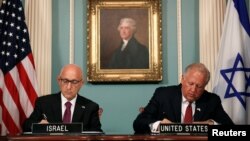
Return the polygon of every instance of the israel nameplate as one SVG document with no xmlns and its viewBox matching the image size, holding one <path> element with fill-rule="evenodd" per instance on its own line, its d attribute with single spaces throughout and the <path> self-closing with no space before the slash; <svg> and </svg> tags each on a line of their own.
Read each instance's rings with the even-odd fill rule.
<svg viewBox="0 0 250 141">
<path fill-rule="evenodd" d="M 42 124 L 34 123 L 32 126 L 32 133 L 42 133 L 46 134 L 55 133 L 81 133 L 82 131 L 82 123 L 56 123 Z"/>
</svg>

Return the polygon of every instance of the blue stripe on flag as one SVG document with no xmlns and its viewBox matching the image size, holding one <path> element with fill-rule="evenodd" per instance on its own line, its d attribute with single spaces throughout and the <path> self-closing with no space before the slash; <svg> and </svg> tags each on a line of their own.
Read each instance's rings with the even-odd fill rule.
<svg viewBox="0 0 250 141">
<path fill-rule="evenodd" d="M 250 35 L 250 25 L 249 20 L 248 13 L 246 5 L 245 0 L 232 0 L 234 1 L 234 5 L 237 10 L 237 11 L 239 15 L 240 21 L 242 25 L 246 31 L 249 37 Z"/>
</svg>

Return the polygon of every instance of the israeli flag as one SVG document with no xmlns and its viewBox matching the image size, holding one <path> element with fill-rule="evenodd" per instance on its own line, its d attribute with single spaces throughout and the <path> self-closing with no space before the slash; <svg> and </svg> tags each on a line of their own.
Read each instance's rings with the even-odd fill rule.
<svg viewBox="0 0 250 141">
<path fill-rule="evenodd" d="M 219 95 L 222 101 L 222 104 L 225 110 L 232 119 L 235 124 L 250 124 L 250 61 L 250 29 L 249 18 L 245 0 L 228 0 L 223 30 L 219 52 L 218 61 L 216 66 L 213 87 L 213 92 Z"/>
</svg>

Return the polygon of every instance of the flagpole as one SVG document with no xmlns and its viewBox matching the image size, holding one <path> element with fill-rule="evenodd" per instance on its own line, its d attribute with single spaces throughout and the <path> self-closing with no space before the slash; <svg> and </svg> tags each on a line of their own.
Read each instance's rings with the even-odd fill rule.
<svg viewBox="0 0 250 141">
<path fill-rule="evenodd" d="M 70 38 L 69 41 L 69 54 L 70 52 L 69 57 L 69 63 L 72 63 L 70 64 L 74 63 L 74 0 L 70 0 L 70 30 L 69 35 L 70 33 L 69 38 Z"/>
<path fill-rule="evenodd" d="M 178 53 L 178 79 L 179 83 L 181 81 L 182 69 L 182 29 L 181 22 L 182 24 L 181 18 L 182 20 L 181 15 L 182 17 L 181 12 L 181 0 L 177 0 L 177 39 L 178 43 L 177 41 Z"/>
</svg>

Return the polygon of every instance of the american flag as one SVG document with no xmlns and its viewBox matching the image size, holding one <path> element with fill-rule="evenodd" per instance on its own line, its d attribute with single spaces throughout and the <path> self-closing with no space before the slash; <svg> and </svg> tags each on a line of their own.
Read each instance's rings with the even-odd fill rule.
<svg viewBox="0 0 250 141">
<path fill-rule="evenodd" d="M 26 118 L 30 115 L 33 110 L 35 100 L 38 96 L 38 85 L 36 77 L 35 68 L 33 57 L 29 41 L 29 36 L 27 27 L 25 23 L 25 19 L 24 12 L 22 4 L 20 0 L 3 0 L 0 10 L 0 113 L 1 135 L 5 135 L 9 134 L 11 135 L 18 134 L 22 132 L 22 124 Z"/>
</svg>

